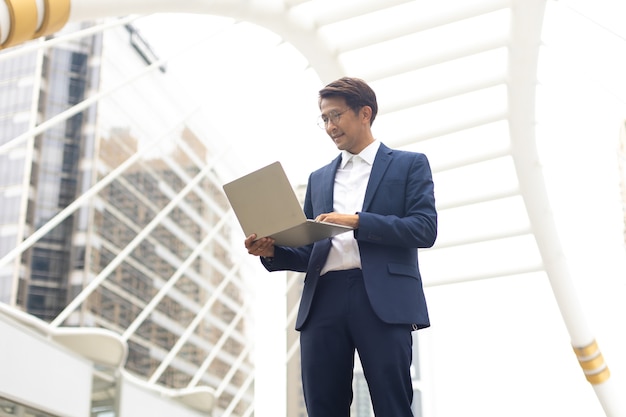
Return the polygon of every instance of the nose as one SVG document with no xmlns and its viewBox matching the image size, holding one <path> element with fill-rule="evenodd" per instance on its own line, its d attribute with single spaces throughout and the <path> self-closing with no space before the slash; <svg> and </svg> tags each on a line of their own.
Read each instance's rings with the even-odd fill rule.
<svg viewBox="0 0 626 417">
<path fill-rule="evenodd" d="M 333 124 L 331 125 L 330 123 L 326 125 L 326 129 L 325 130 L 328 135 L 332 137 L 335 133 L 337 131 L 337 127 Z"/>
</svg>

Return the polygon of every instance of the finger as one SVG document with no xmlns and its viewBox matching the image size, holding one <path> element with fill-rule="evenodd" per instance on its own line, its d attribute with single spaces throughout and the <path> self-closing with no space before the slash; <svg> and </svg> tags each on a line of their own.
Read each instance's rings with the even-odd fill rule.
<svg viewBox="0 0 626 417">
<path fill-rule="evenodd" d="M 255 240 L 256 240 L 256 234 L 252 234 L 246 238 L 244 242 L 245 247 L 248 249 L 253 245 Z"/>
</svg>

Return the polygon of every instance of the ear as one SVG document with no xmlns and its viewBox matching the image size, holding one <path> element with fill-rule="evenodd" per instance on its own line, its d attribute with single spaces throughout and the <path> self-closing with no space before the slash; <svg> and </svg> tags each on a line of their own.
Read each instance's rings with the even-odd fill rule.
<svg viewBox="0 0 626 417">
<path fill-rule="evenodd" d="M 370 106 L 364 106 L 361 108 L 361 112 L 365 120 L 369 124 L 372 114 L 372 110 Z"/>
</svg>

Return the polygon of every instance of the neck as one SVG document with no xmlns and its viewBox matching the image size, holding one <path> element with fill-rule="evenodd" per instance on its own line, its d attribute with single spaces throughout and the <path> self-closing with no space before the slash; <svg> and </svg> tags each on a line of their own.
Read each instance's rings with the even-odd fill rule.
<svg viewBox="0 0 626 417">
<path fill-rule="evenodd" d="M 356 147 L 348 151 L 351 153 L 356 155 L 358 154 L 368 146 L 376 140 L 374 138 L 370 136 L 367 140 L 362 142 Z"/>
</svg>

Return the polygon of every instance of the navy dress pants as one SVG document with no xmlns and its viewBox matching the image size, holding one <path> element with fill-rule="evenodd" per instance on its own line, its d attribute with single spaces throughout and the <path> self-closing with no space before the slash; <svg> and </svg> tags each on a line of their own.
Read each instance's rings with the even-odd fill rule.
<svg viewBox="0 0 626 417">
<path fill-rule="evenodd" d="M 300 333 L 302 378 L 306 406 L 309 417 L 349 417 L 352 398 L 352 384 L 355 348 L 358 352 L 369 388 L 375 417 L 412 417 L 411 405 L 413 393 L 410 371 L 412 356 L 412 329 L 410 324 L 390 324 L 382 322 L 372 309 L 366 292 L 361 271 L 357 269 L 344 271 L 332 271 L 320 277 L 309 316 Z"/>
</svg>

